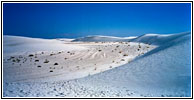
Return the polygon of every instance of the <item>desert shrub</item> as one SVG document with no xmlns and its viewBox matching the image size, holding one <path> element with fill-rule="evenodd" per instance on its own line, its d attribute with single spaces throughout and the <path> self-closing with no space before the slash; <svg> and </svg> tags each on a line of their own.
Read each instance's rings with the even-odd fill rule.
<svg viewBox="0 0 194 100">
<path fill-rule="evenodd" d="M 138 45 L 140 49 L 141 47 L 140 43 L 139 45 Z"/>
<path fill-rule="evenodd" d="M 11 55 L 10 59 L 16 58 L 12 56 Z"/>
<path fill-rule="evenodd" d="M 20 59 L 16 59 L 16 62 L 20 62 Z"/>
<path fill-rule="evenodd" d="M 97 70 L 96 66 L 94 70 Z"/>
<path fill-rule="evenodd" d="M 121 61 L 125 61 L 125 59 L 121 59 Z"/>
<path fill-rule="evenodd" d="M 28 56 L 31 57 L 35 55 L 31 54 Z"/>
<path fill-rule="evenodd" d="M 50 54 L 50 56 L 53 56 L 55 54 Z"/>
<path fill-rule="evenodd" d="M 128 56 L 128 54 L 124 54 L 123 56 Z"/>
<path fill-rule="evenodd" d="M 37 67 L 41 67 L 39 64 Z"/>
<path fill-rule="evenodd" d="M 58 52 L 59 55 L 61 52 Z"/>
<path fill-rule="evenodd" d="M 49 61 L 47 59 L 43 62 L 45 63 L 49 63 Z"/>
<path fill-rule="evenodd" d="M 74 55 L 76 53 L 70 53 L 70 55 Z"/>
</svg>

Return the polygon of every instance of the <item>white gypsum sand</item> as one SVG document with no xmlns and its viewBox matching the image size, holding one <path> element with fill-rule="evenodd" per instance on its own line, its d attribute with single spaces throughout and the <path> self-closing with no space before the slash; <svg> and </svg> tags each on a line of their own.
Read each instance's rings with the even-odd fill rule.
<svg viewBox="0 0 194 100">
<path fill-rule="evenodd" d="M 190 62 L 187 61 L 190 59 L 190 36 L 188 32 L 175 35 L 168 35 L 164 36 L 160 35 L 146 35 L 129 40 L 133 42 L 118 42 L 107 41 L 103 42 L 89 41 L 91 42 L 82 42 L 58 41 L 60 46 L 64 45 L 68 48 L 63 48 L 59 50 L 51 50 L 51 48 L 47 50 L 43 50 L 39 47 L 38 51 L 34 50 L 26 53 L 20 50 L 12 51 L 12 57 L 4 50 L 4 58 L 3 73 L 4 77 L 3 90 L 3 96 L 8 97 L 17 97 L 15 96 L 24 97 L 54 97 L 52 96 L 61 97 L 135 97 L 143 97 L 147 96 L 154 97 L 164 96 L 171 97 L 190 96 Z M 19 66 L 21 61 L 25 61 L 23 65 Z M 76 47 L 72 49 L 67 49 L 71 46 Z M 4 48 L 10 49 L 4 44 Z M 46 58 L 48 63 L 44 63 Z M 18 55 L 14 53 L 19 51 Z M 51 45 L 52 43 L 47 44 Z M 98 39 L 102 37 L 98 37 Z"/>
<path fill-rule="evenodd" d="M 25 45 L 37 45 L 33 47 L 34 51 L 27 53 L 19 50 L 19 55 L 6 56 L 6 52 L 4 59 L 4 75 L 5 81 L 10 82 L 18 82 L 22 81 L 29 82 L 45 82 L 52 81 L 67 80 L 79 78 L 94 74 L 117 67 L 124 64 L 128 63 L 136 57 L 141 55 L 156 47 L 150 45 L 141 43 L 123 42 L 72 42 L 58 42 L 58 45 L 56 39 L 55 42 L 49 42 L 52 40 L 40 40 L 44 42 L 42 44 L 38 42 L 37 43 L 33 42 L 33 44 L 28 43 L 20 45 L 11 46 L 10 45 L 5 45 L 4 49 L 18 48 L 26 50 L 30 48 L 25 48 Z M 59 48 L 59 50 L 49 51 L 53 49 L 51 46 L 53 44 L 55 49 Z M 42 49 L 48 49 L 48 51 L 40 51 Z M 35 51 L 37 47 L 38 51 Z M 14 41 L 19 41 L 18 39 Z M 34 40 L 30 39 L 32 41 Z"/>
</svg>

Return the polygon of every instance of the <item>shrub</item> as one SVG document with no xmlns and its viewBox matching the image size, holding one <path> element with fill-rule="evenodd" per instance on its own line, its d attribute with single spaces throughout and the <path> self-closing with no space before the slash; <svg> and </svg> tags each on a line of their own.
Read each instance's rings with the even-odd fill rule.
<svg viewBox="0 0 194 100">
<path fill-rule="evenodd" d="M 94 70 L 97 70 L 96 66 Z"/>
<path fill-rule="evenodd" d="M 58 52 L 59 55 L 61 52 Z"/>
<path fill-rule="evenodd" d="M 49 63 L 49 61 L 47 59 L 43 62 L 45 63 Z"/>
<path fill-rule="evenodd" d="M 50 56 L 53 56 L 55 54 L 50 54 Z"/>
<path fill-rule="evenodd" d="M 128 54 L 124 54 L 123 56 L 128 56 Z"/>
<path fill-rule="evenodd" d="M 12 56 L 11 55 L 10 59 L 16 58 Z"/>
<path fill-rule="evenodd" d="M 31 57 L 35 55 L 31 54 L 28 56 Z"/>
<path fill-rule="evenodd" d="M 126 61 L 123 59 L 121 59 L 121 61 Z"/>
</svg>

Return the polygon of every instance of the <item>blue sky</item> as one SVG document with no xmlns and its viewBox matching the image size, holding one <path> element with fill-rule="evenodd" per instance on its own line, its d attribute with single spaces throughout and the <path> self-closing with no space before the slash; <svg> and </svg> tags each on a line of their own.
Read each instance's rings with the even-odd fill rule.
<svg viewBox="0 0 194 100">
<path fill-rule="evenodd" d="M 3 3 L 3 35 L 12 35 L 32 37 L 45 38 L 73 38 L 85 36 L 90 35 L 107 35 L 124 37 L 131 36 L 137 36 L 148 33 L 168 34 L 173 33 L 186 32 L 191 31 L 191 4 L 187 3 Z"/>
</svg>

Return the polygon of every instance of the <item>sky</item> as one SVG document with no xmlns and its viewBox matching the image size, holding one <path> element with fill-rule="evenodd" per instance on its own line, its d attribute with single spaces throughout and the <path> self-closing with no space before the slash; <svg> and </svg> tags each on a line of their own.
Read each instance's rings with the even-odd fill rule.
<svg viewBox="0 0 194 100">
<path fill-rule="evenodd" d="M 191 32 L 191 3 L 3 3 L 3 35 L 11 35 L 31 37 L 40 38 L 74 38 L 86 36 L 91 35 L 100 35 L 124 37 L 133 36 L 137 36 L 150 33 L 163 34 L 168 34 L 184 32 Z"/>
</svg>

